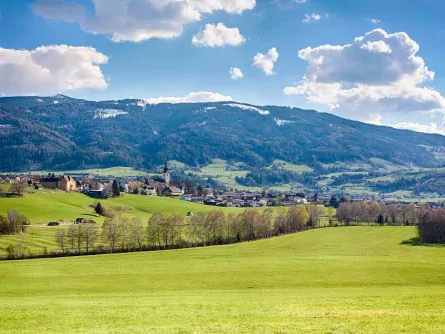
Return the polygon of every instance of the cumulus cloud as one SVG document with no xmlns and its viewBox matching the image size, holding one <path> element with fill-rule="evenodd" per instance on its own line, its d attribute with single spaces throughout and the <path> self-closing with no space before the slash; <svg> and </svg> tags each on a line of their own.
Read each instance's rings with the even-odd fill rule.
<svg viewBox="0 0 445 334">
<path fill-rule="evenodd" d="M 37 0 L 32 6 L 35 13 L 47 19 L 59 20 L 78 23 L 85 32 L 96 34 L 110 35 L 113 41 L 117 42 L 124 41 L 139 42 L 153 38 L 167 39 L 176 37 L 182 34 L 184 27 L 188 24 L 202 20 L 203 14 L 210 14 L 216 11 L 222 11 L 232 14 L 240 14 L 246 10 L 252 10 L 256 4 L 256 0 L 125 0 L 90 0 L 94 7 L 94 15 L 87 15 L 87 11 L 82 5 L 66 0 Z"/>
<path fill-rule="evenodd" d="M 243 73 L 240 68 L 233 68 L 233 67 L 229 69 L 229 72 L 232 80 L 236 80 L 240 79 L 244 77 Z"/>
<path fill-rule="evenodd" d="M 376 53 L 391 53 L 392 51 L 391 47 L 386 43 L 385 42 L 380 40 L 381 41 L 375 41 L 373 42 L 369 41 L 361 46 L 361 49 Z"/>
<path fill-rule="evenodd" d="M 107 87 L 107 83 L 99 65 L 108 63 L 108 57 L 101 53 L 90 47 L 75 47 L 64 45 L 54 45 L 52 46 L 44 46 L 31 50 L 22 50 L 6 49 L 0 48 L 0 92 L 4 95 L 20 95 L 51 94 L 75 89 L 94 88 L 102 89 Z"/>
<path fill-rule="evenodd" d="M 245 42 L 245 38 L 241 35 L 238 28 L 230 28 L 226 27 L 223 23 L 218 23 L 217 25 L 209 24 L 206 25 L 204 30 L 202 30 L 196 35 L 192 39 L 192 44 L 196 46 L 215 47 L 221 47 L 225 45 L 235 46 L 239 46 Z"/>
<path fill-rule="evenodd" d="M 143 100 L 146 104 L 150 104 L 171 103 L 173 104 L 178 103 L 189 103 L 220 102 L 233 101 L 232 97 L 223 95 L 218 93 L 202 91 L 203 92 L 192 92 L 182 97 L 161 97 L 145 99 Z"/>
<path fill-rule="evenodd" d="M 275 63 L 278 59 L 279 55 L 276 48 L 274 47 L 269 50 L 265 55 L 261 53 L 257 53 L 253 60 L 254 60 L 253 65 L 260 69 L 264 71 L 265 74 L 269 76 L 277 74 L 273 71 Z"/>
<path fill-rule="evenodd" d="M 353 43 L 345 45 L 324 45 L 313 48 L 309 47 L 299 51 L 299 57 L 309 63 L 302 81 L 298 85 L 284 88 L 284 93 L 303 95 L 311 102 L 325 105 L 348 117 L 361 120 L 368 121 L 372 114 L 378 113 L 385 117 L 385 113 L 432 112 L 445 112 L 445 100 L 440 93 L 433 89 L 425 86 L 425 83 L 434 79 L 434 72 L 430 71 L 422 58 L 418 55 L 419 45 L 404 32 L 389 34 L 381 29 L 376 29 L 361 37 L 356 38 Z"/>
</svg>

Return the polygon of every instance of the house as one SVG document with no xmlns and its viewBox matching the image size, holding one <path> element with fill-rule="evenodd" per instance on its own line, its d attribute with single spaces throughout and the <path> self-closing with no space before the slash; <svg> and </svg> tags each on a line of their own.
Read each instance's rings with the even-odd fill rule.
<svg viewBox="0 0 445 334">
<path fill-rule="evenodd" d="M 165 196 L 170 196 L 168 197 L 176 196 L 180 196 L 184 194 L 183 189 L 176 187 L 170 186 L 166 188 L 165 188 L 162 193 Z"/>
<path fill-rule="evenodd" d="M 192 196 L 191 198 L 191 202 L 194 203 L 202 204 L 203 203 L 203 199 L 201 197 L 197 196 Z"/>
<path fill-rule="evenodd" d="M 77 188 L 76 180 L 73 177 L 65 175 L 61 177 L 60 176 L 58 183 L 58 188 L 65 191 L 75 191 Z"/>
<path fill-rule="evenodd" d="M 182 195 L 181 198 L 181 200 L 188 201 L 190 202 L 192 198 L 192 196 L 190 195 Z"/>
<path fill-rule="evenodd" d="M 84 194 L 93 198 L 100 199 L 107 199 L 108 197 L 108 195 L 102 190 L 88 190 L 90 191 L 85 191 Z"/>
<path fill-rule="evenodd" d="M 73 177 L 65 175 L 58 178 L 53 175 L 42 179 L 40 183 L 41 183 L 42 187 L 50 189 L 60 189 L 66 191 L 74 191 L 77 189 L 77 185 L 76 181 Z"/>
<path fill-rule="evenodd" d="M 53 176 L 48 176 L 50 177 L 43 178 L 41 181 L 41 183 L 42 187 L 50 189 L 56 189 L 58 188 L 58 184 L 59 180 L 57 177 Z"/>
<path fill-rule="evenodd" d="M 145 188 L 144 189 L 147 196 L 157 196 L 157 192 L 155 187 L 149 186 L 145 186 Z"/>
</svg>

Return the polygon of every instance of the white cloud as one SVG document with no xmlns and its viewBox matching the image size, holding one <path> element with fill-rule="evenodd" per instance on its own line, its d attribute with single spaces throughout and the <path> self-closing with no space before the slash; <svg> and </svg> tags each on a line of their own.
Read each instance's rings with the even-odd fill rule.
<svg viewBox="0 0 445 334">
<path fill-rule="evenodd" d="M 381 20 L 377 19 L 368 19 L 366 20 L 372 23 L 372 24 L 376 24 L 381 23 Z"/>
<path fill-rule="evenodd" d="M 393 127 L 400 129 L 410 130 L 418 132 L 431 133 L 436 133 L 440 134 L 445 135 L 445 131 L 443 127 L 444 126 L 440 127 L 438 123 L 434 122 L 431 122 L 427 124 L 424 124 L 412 122 L 403 122 L 393 125 Z"/>
<path fill-rule="evenodd" d="M 212 24 L 207 24 L 204 30 L 202 30 L 196 35 L 192 39 L 192 44 L 196 46 L 217 47 L 221 47 L 225 45 L 235 46 L 239 46 L 245 42 L 245 38 L 241 35 L 238 28 L 230 28 L 226 27 L 223 23 L 218 23 L 216 26 Z"/>
<path fill-rule="evenodd" d="M 406 113 L 445 112 L 445 100 L 440 93 L 432 88 L 424 86 L 425 83 L 434 79 L 434 72 L 430 71 L 422 58 L 418 55 L 419 45 L 404 32 L 389 34 L 381 29 L 371 31 L 364 36 L 356 38 L 352 44 L 334 46 L 330 45 L 324 45 L 314 48 L 307 48 L 299 51 L 299 57 L 309 63 L 302 81 L 295 86 L 283 89 L 286 94 L 292 94 L 305 95 L 308 101 L 326 106 L 344 116 L 373 123 L 373 115 L 379 114 L 387 124 L 386 117 L 391 114 Z"/>
<path fill-rule="evenodd" d="M 111 35 L 114 42 L 124 41 L 139 42 L 153 38 L 167 39 L 176 37 L 182 34 L 184 27 L 188 24 L 202 20 L 203 14 L 210 14 L 216 11 L 224 11 L 230 14 L 240 14 L 246 10 L 252 10 L 256 4 L 256 0 L 131 0 L 90 0 L 94 6 L 94 15 L 88 15 L 84 6 L 65 0 L 37 0 L 32 6 L 36 14 L 45 18 L 79 23 L 82 29 L 86 32 L 96 34 Z"/>
<path fill-rule="evenodd" d="M 303 4 L 307 2 L 307 0 L 292 0 L 292 2 L 300 4 Z"/>
<path fill-rule="evenodd" d="M 373 41 L 375 42 L 369 41 L 361 46 L 361 49 L 376 53 L 390 53 L 392 52 L 391 48 L 388 44 L 381 40 L 379 41 Z"/>
<path fill-rule="evenodd" d="M 233 68 L 233 67 L 229 69 L 229 72 L 232 80 L 236 80 L 240 79 L 244 77 L 243 72 L 238 68 Z"/>
<path fill-rule="evenodd" d="M 302 22 L 307 23 L 314 22 L 312 21 L 317 21 L 321 20 L 322 16 L 320 14 L 316 14 L 315 13 L 311 14 L 305 14 L 305 16 Z"/>
<path fill-rule="evenodd" d="M 86 17 L 87 13 L 85 7 L 80 4 L 72 2 L 66 2 L 63 0 L 39 0 L 34 4 L 32 6 L 36 14 L 43 17 L 48 18 L 46 19 L 60 20 L 72 23 L 77 22 L 81 20 Z"/>
<path fill-rule="evenodd" d="M 225 96 L 219 93 L 209 92 L 204 91 L 202 92 L 192 92 L 183 97 L 162 97 L 145 99 L 143 100 L 146 104 L 150 104 L 171 103 L 173 104 L 178 103 L 191 103 L 218 102 L 233 101 L 232 96 Z"/>
<path fill-rule="evenodd" d="M 22 50 L 6 49 L 0 48 L 0 92 L 5 95 L 20 95 L 51 94 L 75 89 L 94 88 L 104 89 L 108 86 L 103 74 L 99 65 L 106 64 L 109 58 L 91 47 L 75 47 L 64 45 L 54 45 L 52 46 L 44 46 L 31 50 Z"/>
<path fill-rule="evenodd" d="M 277 74 L 273 71 L 275 63 L 278 59 L 279 55 L 276 48 L 274 47 L 269 50 L 267 54 L 257 53 L 257 54 L 254 58 L 254 60 L 253 65 L 260 69 L 264 71 L 265 74 L 269 76 Z"/>
</svg>

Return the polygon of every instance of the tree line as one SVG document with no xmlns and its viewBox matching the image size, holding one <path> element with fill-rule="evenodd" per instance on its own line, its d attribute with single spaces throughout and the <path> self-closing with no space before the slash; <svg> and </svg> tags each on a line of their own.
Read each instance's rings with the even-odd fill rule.
<svg viewBox="0 0 445 334">
<path fill-rule="evenodd" d="M 376 202 L 367 202 L 361 201 L 359 202 L 345 202 L 340 204 L 337 210 L 337 218 L 339 222 L 345 225 L 367 225 L 376 223 L 381 225 L 385 224 L 392 225 L 417 225 L 422 214 L 433 209 L 428 205 L 417 206 L 413 204 L 406 205 L 398 204 L 387 205 Z"/>
<path fill-rule="evenodd" d="M 156 211 L 145 224 L 137 217 L 129 219 L 120 215 L 109 215 L 105 220 L 101 228 L 94 224 L 84 224 L 70 225 L 68 229 L 58 229 L 56 237 L 56 241 L 61 253 L 65 255 L 76 254 L 89 254 L 184 248 L 228 244 L 240 242 L 257 240 L 306 230 L 315 226 L 310 217 L 320 217 L 309 213 L 307 208 L 303 206 L 296 206 L 287 208 L 282 208 L 278 213 L 269 208 L 263 211 L 251 209 L 242 212 L 225 214 L 222 210 L 213 210 L 209 212 L 199 212 L 189 217 L 177 214 L 166 214 Z"/>
<path fill-rule="evenodd" d="M 421 214 L 419 221 L 418 228 L 418 232 L 421 243 L 436 244 L 445 244 L 445 208 L 441 208 L 439 209 L 431 210 L 427 210 Z"/>
</svg>

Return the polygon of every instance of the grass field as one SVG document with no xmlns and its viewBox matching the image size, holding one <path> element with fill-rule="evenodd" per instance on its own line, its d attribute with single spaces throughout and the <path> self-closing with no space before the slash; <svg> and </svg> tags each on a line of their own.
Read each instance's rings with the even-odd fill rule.
<svg viewBox="0 0 445 334">
<path fill-rule="evenodd" d="M 71 222 L 80 217 L 92 219 L 100 223 L 104 220 L 96 216 L 90 206 L 95 200 L 79 193 L 67 193 L 60 191 L 41 190 L 33 194 L 26 194 L 20 198 L 0 198 L 0 214 L 6 214 L 8 209 L 14 209 L 26 216 L 32 225 L 28 227 L 26 235 L 6 236 L 0 236 L 0 257 L 6 254 L 4 249 L 11 244 L 16 244 L 21 239 L 33 254 L 42 253 L 45 246 L 49 251 L 56 248 L 55 237 L 58 228 L 64 228 L 63 226 L 57 227 L 37 226 L 37 224 L 46 223 L 53 221 L 67 221 Z M 151 197 L 127 194 L 123 197 L 101 201 L 105 207 L 113 207 L 119 209 L 124 217 L 139 217 L 145 225 L 153 212 L 158 211 L 166 213 L 185 214 L 189 211 L 195 212 L 202 211 L 212 211 L 214 207 L 163 197 Z M 237 210 L 230 208 L 220 208 L 227 212 Z"/>
<path fill-rule="evenodd" d="M 57 259 L 33 260 L 0 263 L 0 277 L 1 333 L 148 333 L 410 333 L 445 333 L 445 248 L 401 245 L 402 241 L 415 236 L 413 227 L 347 227 L 314 230 L 293 235 L 243 244 L 194 249 Z"/>
<path fill-rule="evenodd" d="M 290 163 L 285 161 L 279 160 L 274 160 L 273 164 L 268 168 L 277 168 L 290 171 L 292 172 L 301 173 L 309 173 L 313 172 L 313 168 L 310 167 L 306 165 L 298 165 Z"/>
</svg>

